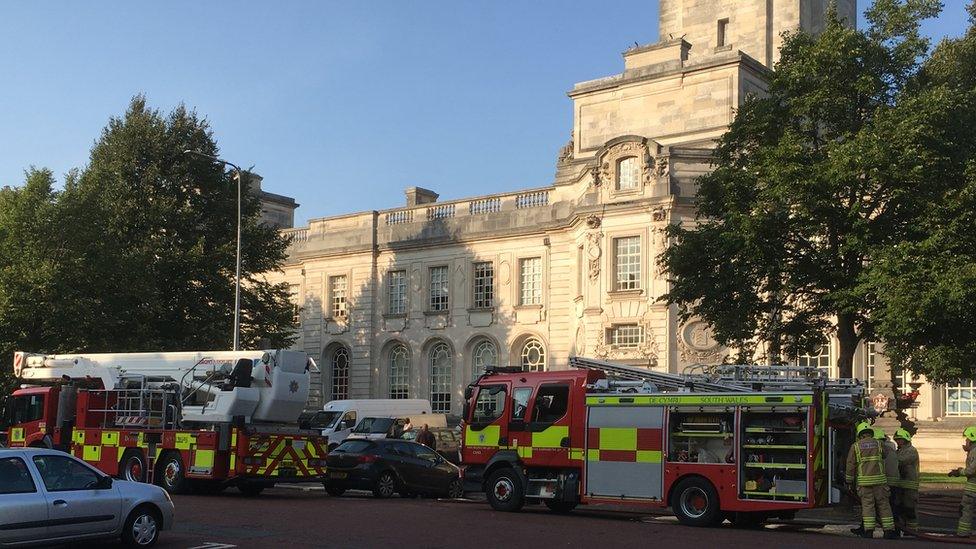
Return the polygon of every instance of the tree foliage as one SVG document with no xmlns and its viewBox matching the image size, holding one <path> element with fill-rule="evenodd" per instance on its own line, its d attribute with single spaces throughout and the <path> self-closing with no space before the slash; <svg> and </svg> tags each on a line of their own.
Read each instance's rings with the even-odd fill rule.
<svg viewBox="0 0 976 549">
<path fill-rule="evenodd" d="M 896 243 L 913 231 L 918 208 L 942 195 L 946 182 L 933 181 L 926 169 L 939 154 L 928 146 L 947 132 L 945 124 L 949 111 L 936 96 L 918 97 L 913 108 L 898 109 L 910 93 L 928 44 L 919 34 L 919 21 L 937 14 L 941 4 L 935 0 L 877 0 L 867 12 L 868 28 L 855 30 L 830 13 L 825 30 L 816 36 L 797 31 L 785 36 L 780 61 L 770 75 L 767 95 L 746 101 L 716 149 L 715 170 L 700 179 L 696 202 L 698 219 L 695 226 L 672 226 L 669 234 L 675 241 L 660 258 L 673 286 L 664 299 L 678 305 L 683 317 L 698 315 L 711 325 L 719 342 L 739 348 L 746 357 L 762 354 L 775 363 L 814 349 L 833 330 L 840 344 L 838 363 L 841 376 L 851 376 L 854 351 L 860 339 L 873 336 L 876 296 L 867 283 L 873 250 Z"/>
<path fill-rule="evenodd" d="M 183 153 L 190 149 L 217 156 L 218 148 L 207 123 L 182 105 L 166 115 L 148 107 L 143 97 L 135 97 L 122 117 L 112 117 L 92 149 L 89 164 L 82 172 L 68 175 L 63 190 L 57 191 L 50 170 L 30 170 L 22 187 L 0 189 L 0 356 L 9 365 L 12 351 L 17 349 L 38 352 L 106 352 L 229 348 L 232 340 L 237 206 L 236 183 L 223 167 L 208 160 Z M 276 270 L 284 259 L 287 242 L 274 228 L 259 224 L 259 199 L 245 187 L 243 197 L 242 346 L 288 346 L 295 337 L 287 286 L 269 284 L 261 273 Z"/>
<path fill-rule="evenodd" d="M 949 187 L 943 196 L 920 209 L 916 221 L 916 237 L 878 251 L 867 286 L 878 296 L 878 307 L 873 313 L 879 337 L 885 341 L 885 352 L 896 368 L 910 369 L 937 382 L 976 378 L 976 260 L 976 136 L 971 129 L 976 126 L 976 29 L 972 28 L 961 38 L 942 42 L 927 61 L 919 75 L 917 96 L 910 104 L 926 100 L 939 101 L 946 114 L 942 131 L 926 146 L 925 155 L 941 154 L 939 161 L 925 163 L 930 185 L 949 181 Z M 976 16 L 976 3 L 971 3 L 970 12 Z"/>
</svg>

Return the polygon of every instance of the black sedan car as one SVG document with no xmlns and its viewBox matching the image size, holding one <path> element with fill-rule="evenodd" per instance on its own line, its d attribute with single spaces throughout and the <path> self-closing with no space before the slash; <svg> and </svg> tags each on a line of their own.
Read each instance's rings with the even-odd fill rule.
<svg viewBox="0 0 976 549">
<path fill-rule="evenodd" d="M 328 480 L 323 484 L 330 495 L 339 496 L 348 489 L 371 490 L 376 498 L 387 498 L 397 493 L 405 497 L 417 495 L 431 495 L 457 498 L 463 496 L 463 486 L 459 468 L 446 460 L 428 447 L 416 443 L 395 439 L 365 440 L 346 440 L 327 455 L 326 461 L 328 469 Z"/>
</svg>

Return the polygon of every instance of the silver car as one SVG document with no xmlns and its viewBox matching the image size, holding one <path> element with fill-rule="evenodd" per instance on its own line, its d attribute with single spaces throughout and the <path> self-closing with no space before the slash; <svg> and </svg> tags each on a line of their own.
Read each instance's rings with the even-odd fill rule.
<svg viewBox="0 0 976 549">
<path fill-rule="evenodd" d="M 13 546 L 54 543 L 106 537 L 120 537 L 129 546 L 148 547 L 156 543 L 160 531 L 173 526 L 174 506 L 167 492 L 154 485 L 112 479 L 75 457 L 55 450 L 25 448 L 21 449 L 0 449 L 0 546 Z"/>
</svg>

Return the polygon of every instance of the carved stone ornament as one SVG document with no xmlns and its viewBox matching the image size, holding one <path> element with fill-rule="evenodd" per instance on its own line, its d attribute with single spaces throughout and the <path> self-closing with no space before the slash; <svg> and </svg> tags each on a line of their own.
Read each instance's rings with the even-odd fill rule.
<svg viewBox="0 0 976 549">
<path fill-rule="evenodd" d="M 585 222 L 587 227 L 591 229 L 595 229 L 601 227 L 601 219 L 595 215 L 591 215 L 586 218 Z"/>
<path fill-rule="evenodd" d="M 636 157 L 641 167 L 640 187 L 649 185 L 652 173 L 650 152 L 647 143 L 640 141 L 627 141 L 610 146 L 601 156 L 599 173 L 594 181 L 595 185 L 609 184 L 612 188 L 618 177 L 617 172 L 620 160 L 629 157 Z"/>
<path fill-rule="evenodd" d="M 869 399 L 876 413 L 880 415 L 888 411 L 890 406 L 889 397 L 883 393 L 879 392 L 875 394 Z"/>
<path fill-rule="evenodd" d="M 656 207 L 651 211 L 652 221 L 657 222 L 662 222 L 666 220 L 667 214 L 666 210 L 661 207 Z"/>
<path fill-rule="evenodd" d="M 655 165 L 655 177 L 661 178 L 668 175 L 670 166 L 669 157 L 667 156 L 661 156 L 656 158 Z"/>
<path fill-rule="evenodd" d="M 659 349 L 657 342 L 646 323 L 644 326 L 645 334 L 644 342 L 636 347 L 630 348 L 617 348 L 611 345 L 606 342 L 606 329 L 601 330 L 599 335 L 597 344 L 594 349 L 594 355 L 601 359 L 643 360 L 654 366 L 658 364 Z"/>
<path fill-rule="evenodd" d="M 680 360 L 687 363 L 716 364 L 721 362 L 723 358 L 723 348 L 713 337 L 706 323 L 700 320 L 691 320 L 682 327 L 679 332 L 678 345 Z"/>
<path fill-rule="evenodd" d="M 572 160 L 574 156 L 574 131 L 572 131 L 568 142 L 560 150 L 558 160 L 561 163 L 567 162 Z"/>
<path fill-rule="evenodd" d="M 591 280 L 598 279 L 600 272 L 600 259 L 602 255 L 601 242 L 603 232 L 595 231 L 586 234 L 587 243 L 586 253 L 588 260 L 588 275 Z"/>
</svg>

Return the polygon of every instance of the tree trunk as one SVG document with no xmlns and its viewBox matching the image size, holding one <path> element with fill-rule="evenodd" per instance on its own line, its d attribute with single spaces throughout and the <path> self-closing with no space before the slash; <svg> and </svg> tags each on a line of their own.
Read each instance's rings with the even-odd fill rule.
<svg viewBox="0 0 976 549">
<path fill-rule="evenodd" d="M 857 346 L 860 339 L 856 332 L 854 319 L 853 315 L 845 314 L 840 314 L 837 320 L 837 337 L 839 344 L 839 350 L 837 362 L 839 377 L 844 378 L 853 378 L 853 361 Z"/>
</svg>

